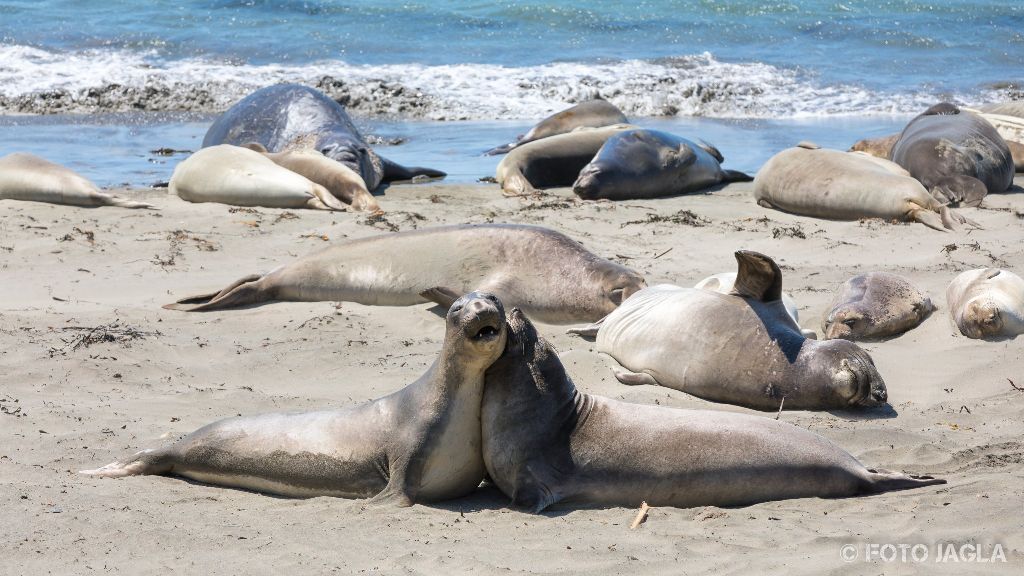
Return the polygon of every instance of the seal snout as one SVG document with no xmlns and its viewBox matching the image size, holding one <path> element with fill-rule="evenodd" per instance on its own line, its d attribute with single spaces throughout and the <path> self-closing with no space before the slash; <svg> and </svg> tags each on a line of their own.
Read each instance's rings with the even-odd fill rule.
<svg viewBox="0 0 1024 576">
<path fill-rule="evenodd" d="M 992 337 L 999 335 L 1002 330 L 1002 321 L 999 308 L 994 302 L 975 299 L 966 306 L 961 324 L 961 331 L 969 337 L 977 339 Z"/>
<path fill-rule="evenodd" d="M 478 342 L 486 342 L 496 340 L 501 336 L 504 323 L 504 309 L 499 299 L 492 294 L 481 292 L 474 292 L 464 296 L 454 303 L 449 312 L 449 318 L 462 325 L 464 333 L 472 340 Z"/>
<path fill-rule="evenodd" d="M 600 171 L 597 167 L 592 164 L 584 168 L 580 173 L 577 179 L 572 185 L 572 189 L 575 194 L 582 199 L 595 199 L 599 193 L 598 178 Z"/>
</svg>

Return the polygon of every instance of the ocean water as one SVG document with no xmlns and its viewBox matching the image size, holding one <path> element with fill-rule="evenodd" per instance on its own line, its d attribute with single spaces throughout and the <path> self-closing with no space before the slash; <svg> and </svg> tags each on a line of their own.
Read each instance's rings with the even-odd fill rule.
<svg viewBox="0 0 1024 576">
<path fill-rule="evenodd" d="M 1024 3 L 1019 0 L 971 1 L 776 1 L 492 2 L 457 0 L 421 2 L 258 1 L 0 0 L 0 153 L 21 150 L 43 152 L 106 185 L 165 179 L 180 155 L 165 157 L 148 153 L 157 148 L 195 149 L 212 116 L 254 89 L 287 80 L 322 87 L 346 104 L 368 133 L 405 137 L 406 143 L 380 150 L 395 160 L 439 167 L 461 182 L 492 173 L 497 159 L 480 158 L 480 151 L 510 139 L 552 112 L 597 94 L 613 102 L 639 123 L 710 141 L 722 149 L 730 167 L 754 171 L 771 154 L 804 138 L 844 148 L 858 138 L 896 131 L 910 116 L 939 100 L 978 103 L 1021 97 L 1024 80 Z"/>
</svg>

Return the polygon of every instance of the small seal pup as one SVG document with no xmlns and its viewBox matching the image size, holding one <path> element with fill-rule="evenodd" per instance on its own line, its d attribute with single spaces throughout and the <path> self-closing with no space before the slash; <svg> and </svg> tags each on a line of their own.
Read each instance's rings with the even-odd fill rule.
<svg viewBox="0 0 1024 576">
<path fill-rule="evenodd" d="M 484 477 L 480 420 L 484 370 L 503 352 L 507 333 L 502 304 L 492 295 L 472 292 L 456 301 L 447 314 L 445 339 L 437 360 L 419 379 L 396 392 L 372 402 L 340 410 L 297 413 L 278 413 L 225 419 L 206 426 L 161 449 L 142 450 L 126 460 L 81 473 L 101 477 L 172 474 L 207 483 L 293 497 L 334 496 L 348 498 L 370 498 L 403 506 L 460 497 L 472 492 Z"/>
<path fill-rule="evenodd" d="M 265 147 L 257 143 L 247 143 L 244 147 L 261 153 L 278 165 L 294 172 L 324 187 L 336 198 L 357 211 L 365 211 L 376 212 L 381 210 L 378 202 L 366 188 L 362 177 L 347 166 L 328 158 L 318 151 L 310 149 L 274 153 L 268 152 Z"/>
<path fill-rule="evenodd" d="M 225 144 L 243 145 L 250 142 L 259 143 L 271 152 L 307 149 L 317 150 L 329 158 L 347 166 L 362 177 L 368 191 L 373 191 L 383 182 L 412 179 L 416 177 L 440 178 L 445 176 L 444 172 L 428 168 L 402 166 L 375 153 L 368 145 L 343 107 L 318 90 L 295 84 L 280 84 L 260 89 L 240 100 L 215 120 L 204 137 L 203 147 Z"/>
<path fill-rule="evenodd" d="M 906 279 L 898 275 L 885 272 L 871 272 L 853 277 L 844 283 L 832 301 L 822 327 L 825 339 L 843 339 L 853 341 L 879 340 L 897 336 L 920 325 L 935 309 L 929 297 Z"/>
<path fill-rule="evenodd" d="M 986 194 L 1005 192 L 1012 184 L 1015 169 L 1012 156 L 1005 141 L 991 124 L 973 113 L 961 111 L 955 104 L 941 103 L 931 107 L 908 123 L 891 149 L 890 159 L 903 167 L 939 200 L 953 204 L 962 203 L 968 206 L 978 206 Z"/>
<path fill-rule="evenodd" d="M 716 148 L 704 142 L 698 143 L 667 133 L 655 130 L 637 129 L 617 133 L 607 139 L 594 158 L 580 172 L 572 187 L 575 194 L 585 200 L 609 199 L 614 200 L 657 198 L 696 192 L 724 182 L 750 181 L 754 178 L 742 172 L 722 168 L 723 156 Z"/>
<path fill-rule="evenodd" d="M 706 278 L 694 285 L 694 288 L 709 290 L 724 294 L 728 294 L 732 292 L 735 282 L 737 276 L 737 272 L 727 272 L 713 275 Z M 796 303 L 790 294 L 783 292 L 781 297 L 783 305 L 789 315 L 798 326 L 800 325 L 798 308 Z M 808 338 L 817 338 L 816 333 L 812 330 L 805 329 L 801 328 L 801 333 Z"/>
<path fill-rule="evenodd" d="M 307 208 L 327 210 L 345 210 L 345 206 L 325 188 L 297 173 L 278 165 L 262 154 L 248 148 L 230 145 L 220 145 L 201 149 L 178 164 L 173 173 L 169 185 L 170 192 L 189 202 L 215 202 L 237 206 L 256 206 L 276 208 Z"/>
<path fill-rule="evenodd" d="M 595 128 L 628 122 L 626 116 L 614 105 L 599 98 L 582 102 L 548 117 L 541 121 L 524 135 L 520 135 L 515 141 L 486 151 L 484 155 L 496 155 L 508 153 L 517 146 L 552 136 L 569 132 L 581 127 L 588 127 Z"/>
<path fill-rule="evenodd" d="M 31 201 L 86 207 L 113 206 L 128 208 L 156 208 L 151 204 L 133 201 L 102 192 L 96 185 L 84 177 L 65 167 L 28 153 L 12 153 L 0 158 L 0 199 Z"/>
<path fill-rule="evenodd" d="M 218 292 L 186 298 L 164 308 L 189 311 L 218 310 L 268 301 L 347 301 L 370 305 L 405 306 L 432 301 L 447 307 L 461 294 L 477 289 L 494 293 L 509 306 L 516 305 L 538 320 L 549 323 L 593 322 L 607 314 L 646 283 L 638 273 L 591 253 L 575 241 L 555 231 L 537 226 L 487 224 L 433 227 L 342 242 L 261 275 L 246 276 Z"/>
<path fill-rule="evenodd" d="M 687 410 L 629 403 L 578 392 L 554 350 L 517 309 L 508 318 L 508 340 L 503 354 L 487 369 L 481 413 L 483 458 L 489 477 L 517 508 L 537 514 L 551 506 L 638 506 L 642 501 L 654 506 L 737 506 L 790 498 L 855 496 L 941 484 L 946 480 L 864 467 L 857 459 L 831 441 L 809 430 L 763 416 L 708 410 Z"/>
<path fill-rule="evenodd" d="M 571 332 L 587 336 L 596 334 L 597 350 L 611 356 L 628 370 L 615 372 L 615 378 L 627 385 L 648 384 L 670 387 L 710 401 L 727 403 L 765 411 L 784 409 L 822 410 L 870 408 L 887 402 L 886 387 L 869 354 L 855 344 L 844 340 L 817 341 L 803 336 L 781 301 L 782 274 L 775 261 L 757 252 L 741 251 L 737 252 L 738 276 L 731 294 L 667 285 L 656 285 L 637 292 L 599 323 Z"/>
<path fill-rule="evenodd" d="M 1024 279 L 1010 271 L 993 268 L 966 270 L 956 277 L 949 285 L 946 292 L 947 304 L 953 320 L 963 335 L 976 339 L 997 339 L 1012 338 L 1024 332 Z"/>
<path fill-rule="evenodd" d="M 637 128 L 627 124 L 616 124 L 599 128 L 580 127 L 568 133 L 552 136 L 516 147 L 497 166 L 496 179 L 506 196 L 521 196 L 539 193 L 538 188 L 569 186 L 577 179 L 582 168 L 590 162 L 608 139 L 619 132 Z"/>
<path fill-rule="evenodd" d="M 968 223 L 967 219 L 951 211 L 935 198 L 903 168 L 893 162 L 858 152 L 853 153 L 823 149 L 812 143 L 802 142 L 797 146 L 776 154 L 759 170 L 754 180 L 753 195 L 759 205 L 799 215 L 839 220 L 857 220 L 863 218 L 881 218 L 887 220 L 915 221 L 938 230 L 955 229 L 958 223 Z"/>
</svg>

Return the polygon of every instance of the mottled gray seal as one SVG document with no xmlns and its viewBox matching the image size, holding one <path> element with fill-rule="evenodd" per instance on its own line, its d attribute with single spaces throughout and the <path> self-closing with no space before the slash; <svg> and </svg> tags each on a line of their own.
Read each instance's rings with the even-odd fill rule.
<svg viewBox="0 0 1024 576">
<path fill-rule="evenodd" d="M 128 208 L 155 208 L 151 204 L 133 201 L 102 192 L 94 183 L 65 167 L 28 153 L 13 153 L 0 158 L 0 199 L 31 201 L 86 207 L 113 206 Z"/>
<path fill-rule="evenodd" d="M 419 379 L 399 391 L 369 403 L 341 410 L 296 413 L 278 413 L 225 419 L 206 426 L 164 448 L 142 451 L 123 461 L 81 473 L 103 477 L 172 474 L 203 482 L 293 497 L 335 496 L 349 498 L 366 498 L 403 505 L 461 497 L 474 490 L 484 478 L 480 418 L 484 371 L 505 349 L 506 327 L 502 305 L 493 295 L 473 293 L 459 299 L 447 313 L 445 341 L 437 360 Z"/>
<path fill-rule="evenodd" d="M 170 192 L 189 202 L 215 202 L 237 206 L 256 206 L 278 208 L 307 208 L 329 210 L 345 210 L 345 206 L 324 187 L 295 172 L 280 166 L 262 154 L 248 148 L 230 145 L 219 145 L 200 149 L 177 165 L 172 175 L 169 185 Z"/>
<path fill-rule="evenodd" d="M 599 323 L 575 332 L 584 335 L 596 335 L 597 350 L 611 356 L 629 371 L 615 371 L 616 379 L 627 385 L 646 384 L 666 386 L 712 401 L 728 403 L 766 411 L 785 409 L 821 410 L 867 408 L 886 403 L 886 387 L 869 354 L 855 344 L 844 340 L 817 341 L 803 336 L 781 302 L 781 272 L 773 260 L 756 252 L 738 251 L 738 275 L 732 294 L 668 285 L 651 286 L 636 293 Z"/>
<path fill-rule="evenodd" d="M 931 107 L 908 123 L 891 150 L 890 159 L 903 167 L 940 201 L 955 204 L 961 202 L 969 206 L 978 206 L 986 194 L 1005 192 L 1012 184 L 1015 169 L 1012 156 L 1005 141 L 991 124 L 973 113 L 963 112 L 954 104 L 941 103 Z"/>
<path fill-rule="evenodd" d="M 508 340 L 503 354 L 486 370 L 482 412 L 483 459 L 490 478 L 515 506 L 536 513 L 556 504 L 563 506 L 638 506 L 642 501 L 654 506 L 737 506 L 788 498 L 853 496 L 942 484 L 944 480 L 864 467 L 856 458 L 826 438 L 805 429 L 765 417 L 720 411 L 688 410 L 633 404 L 578 392 L 555 352 L 521 313 L 514 309 L 508 317 Z"/>
<path fill-rule="evenodd" d="M 824 339 L 840 338 L 853 341 L 879 340 L 899 335 L 920 325 L 935 309 L 929 297 L 903 277 L 885 272 L 870 272 L 846 280 L 833 300 L 823 323 Z"/>
<path fill-rule="evenodd" d="M 950 211 L 900 166 L 890 161 L 861 153 L 822 149 L 811 143 L 802 143 L 773 156 L 759 171 L 754 179 L 753 194 L 759 205 L 799 215 L 839 220 L 857 220 L 863 218 L 880 218 L 888 220 L 916 221 L 938 230 L 952 229 L 967 219 Z"/>
<path fill-rule="evenodd" d="M 722 168 L 723 156 L 716 148 L 704 142 L 698 143 L 667 133 L 654 130 L 637 129 L 616 133 L 607 139 L 590 163 L 583 167 L 573 185 L 573 190 L 580 198 L 588 200 L 607 199 L 615 200 L 653 198 L 696 192 L 724 182 L 749 181 L 753 178 L 742 172 Z"/>
<path fill-rule="evenodd" d="M 509 306 L 516 305 L 538 320 L 551 323 L 593 322 L 612 311 L 616 306 L 645 285 L 643 278 L 632 270 L 592 254 L 575 241 L 553 230 L 534 226 L 489 224 L 445 226 L 383 235 L 340 243 L 278 268 L 265 275 L 248 276 L 215 293 L 187 298 L 164 308 L 192 311 L 217 310 L 268 301 L 350 301 L 370 305 L 404 306 L 434 301 L 447 307 L 460 294 L 479 289 L 494 293 Z"/>
<path fill-rule="evenodd" d="M 271 152 L 305 149 L 318 150 L 330 159 L 340 162 L 362 176 L 367 190 L 373 192 L 383 181 L 408 180 L 418 176 L 434 178 L 446 176 L 444 172 L 428 168 L 404 167 L 378 155 L 370 148 L 342 106 L 319 91 L 312 88 L 294 84 L 281 84 L 257 90 L 232 106 L 211 125 L 202 141 L 204 147 L 222 144 L 241 145 L 252 142 L 259 143 Z"/>
<path fill-rule="evenodd" d="M 525 134 L 520 136 L 513 142 L 488 150 L 484 155 L 495 155 L 508 153 L 517 146 L 552 136 L 567 133 L 581 127 L 589 127 L 594 128 L 628 122 L 626 116 L 614 105 L 602 99 L 593 99 L 578 104 L 550 116 L 541 121 Z"/>
<path fill-rule="evenodd" d="M 946 292 L 947 303 L 951 316 L 962 334 L 974 339 L 996 339 L 1011 338 L 1024 333 L 1024 279 L 1010 271 L 993 268 L 966 270 L 956 277 L 949 285 Z"/>
<path fill-rule="evenodd" d="M 591 161 L 607 139 L 619 132 L 637 127 L 626 124 L 617 124 L 599 128 L 579 128 L 571 132 L 546 138 L 516 147 L 497 165 L 496 178 L 505 195 L 518 196 L 538 193 L 537 188 L 571 186 L 578 177 L 581 169 Z"/>
<path fill-rule="evenodd" d="M 313 149 L 271 153 L 259 143 L 246 143 L 246 147 L 261 153 L 278 165 L 294 172 L 324 187 L 336 198 L 354 210 L 375 212 L 381 210 L 375 197 L 366 190 L 362 177 L 347 166 L 328 158 L 318 151 Z"/>
</svg>

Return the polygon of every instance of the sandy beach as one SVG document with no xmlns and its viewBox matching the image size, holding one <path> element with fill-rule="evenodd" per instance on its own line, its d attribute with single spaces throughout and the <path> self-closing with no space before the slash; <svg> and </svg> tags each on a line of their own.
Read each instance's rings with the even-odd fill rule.
<svg viewBox="0 0 1024 576">
<path fill-rule="evenodd" d="M 336 573 L 786 574 L 1020 574 L 1024 569 L 1024 361 L 1020 341 L 984 342 L 962 337 L 948 317 L 945 287 L 961 270 L 992 265 L 1024 273 L 1024 177 L 1009 193 L 987 196 L 983 208 L 961 211 L 985 228 L 944 234 L 917 224 L 819 221 L 761 208 L 752 201 L 750 183 L 728 185 L 711 193 L 648 201 L 582 203 L 564 189 L 537 200 L 506 199 L 493 184 L 392 185 L 380 198 L 385 216 L 190 204 L 159 190 L 130 189 L 118 193 L 157 204 L 162 210 L 89 209 L 14 201 L 0 202 L 0 497 L 5 506 L 0 574 L 187 573 L 235 574 Z M 786 411 L 780 419 L 825 434 L 869 466 L 946 477 L 948 485 L 860 498 L 791 500 L 738 508 L 652 509 L 646 522 L 630 531 L 636 509 L 568 509 L 532 515 L 510 510 L 502 493 L 489 486 L 464 499 L 397 510 L 334 498 L 285 499 L 158 476 L 100 480 L 76 474 L 162 442 L 221 418 L 262 412 L 340 407 L 382 396 L 415 380 L 435 358 L 444 328 L 433 306 L 373 308 L 349 303 L 282 303 L 197 315 L 159 307 L 186 295 L 219 289 L 235 279 L 288 262 L 332 242 L 448 223 L 524 222 L 551 227 L 646 275 L 649 283 L 668 282 L 689 286 L 710 274 L 735 270 L 734 250 L 758 250 L 778 260 L 805 327 L 818 330 L 834 291 L 847 278 L 873 269 L 901 273 L 927 291 L 939 309 L 919 328 L 888 342 L 866 344 L 887 384 L 892 411 L 868 414 Z M 580 390 L 634 402 L 688 408 L 741 411 L 661 387 L 620 385 L 611 375 L 612 360 L 561 327 L 542 325 Z M 936 544 L 978 544 L 986 561 L 998 543 L 1006 562 L 937 562 Z M 926 544 L 927 561 L 887 561 L 871 556 L 872 545 Z"/>
</svg>

